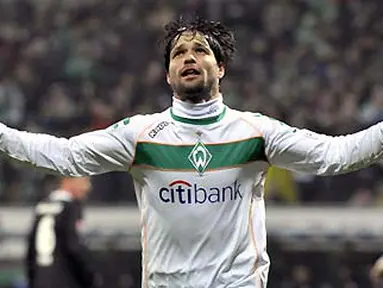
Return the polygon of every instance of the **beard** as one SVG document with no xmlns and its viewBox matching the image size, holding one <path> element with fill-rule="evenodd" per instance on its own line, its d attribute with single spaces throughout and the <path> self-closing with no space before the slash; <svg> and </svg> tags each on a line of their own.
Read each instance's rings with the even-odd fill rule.
<svg viewBox="0 0 383 288">
<path fill-rule="evenodd" d="M 210 81 L 206 83 L 202 80 L 198 81 L 195 81 L 195 83 L 183 83 L 180 81 L 177 83 L 171 85 L 172 89 L 176 95 L 178 95 L 182 101 L 188 101 L 194 103 L 199 103 L 201 102 L 210 100 L 211 96 L 211 93 L 213 85 L 213 81 Z"/>
</svg>

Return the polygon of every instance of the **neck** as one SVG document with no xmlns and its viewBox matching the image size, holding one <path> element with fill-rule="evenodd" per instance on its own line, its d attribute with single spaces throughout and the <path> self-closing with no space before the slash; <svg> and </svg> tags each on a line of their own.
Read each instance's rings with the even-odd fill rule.
<svg viewBox="0 0 383 288">
<path fill-rule="evenodd" d="M 174 97 L 182 101 L 191 103 L 195 104 L 207 102 L 217 98 L 221 97 L 221 94 L 217 85 L 213 85 L 210 89 L 204 89 L 193 92 L 189 91 L 189 93 L 183 95 L 175 93 Z"/>
<path fill-rule="evenodd" d="M 224 106 L 222 95 L 218 93 L 218 95 L 209 100 L 197 103 L 194 103 L 190 101 L 184 101 L 179 98 L 175 95 L 173 98 L 172 111 L 177 116 L 185 118 L 198 119 L 208 118 L 217 116 L 223 112 L 225 105 Z"/>
</svg>

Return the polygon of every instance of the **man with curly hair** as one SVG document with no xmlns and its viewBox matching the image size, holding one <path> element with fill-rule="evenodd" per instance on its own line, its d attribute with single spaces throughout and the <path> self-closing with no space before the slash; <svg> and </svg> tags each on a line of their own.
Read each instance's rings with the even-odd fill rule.
<svg viewBox="0 0 383 288">
<path fill-rule="evenodd" d="M 365 167 L 383 158 L 383 124 L 381 123 L 353 135 L 333 137 L 295 128 L 258 113 L 236 111 L 225 105 L 219 88 L 235 49 L 233 33 L 221 23 L 200 19 L 185 20 L 181 19 L 168 24 L 165 29 L 165 65 L 167 72 L 167 81 L 174 91 L 172 106 L 158 114 L 138 115 L 120 121 L 105 130 L 91 132 L 66 139 L 17 131 L 0 124 L 0 151 L 14 159 L 69 176 L 84 176 L 116 171 L 129 171 L 134 179 L 137 200 L 141 215 L 142 263 L 142 287 L 245 288 L 266 288 L 269 268 L 269 258 L 266 251 L 266 233 L 264 195 L 264 184 L 268 168 L 272 165 L 292 170 L 320 175 L 332 175 L 344 173 Z"/>
<path fill-rule="evenodd" d="M 182 20 L 171 22 L 165 27 L 166 35 L 164 39 L 166 43 L 164 58 L 165 62 L 165 68 L 168 73 L 167 80 L 174 92 L 176 98 L 183 101 L 188 101 L 192 103 L 199 103 L 220 97 L 219 85 L 220 81 L 225 75 L 225 70 L 235 51 L 235 42 L 233 33 L 223 25 L 218 22 L 206 21 L 197 18 L 194 22 L 188 22 Z M 189 49 L 194 52 L 192 57 L 185 59 L 185 55 Z"/>
</svg>

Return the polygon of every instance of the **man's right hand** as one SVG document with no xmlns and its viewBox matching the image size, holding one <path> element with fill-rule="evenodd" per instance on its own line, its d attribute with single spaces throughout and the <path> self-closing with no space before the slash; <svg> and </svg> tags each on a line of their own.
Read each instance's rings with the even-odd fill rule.
<svg viewBox="0 0 383 288">
<path fill-rule="evenodd" d="M 371 275 L 373 286 L 374 287 L 383 287 L 383 256 L 381 256 L 381 257 L 377 259 L 373 266 L 371 270 Z"/>
</svg>

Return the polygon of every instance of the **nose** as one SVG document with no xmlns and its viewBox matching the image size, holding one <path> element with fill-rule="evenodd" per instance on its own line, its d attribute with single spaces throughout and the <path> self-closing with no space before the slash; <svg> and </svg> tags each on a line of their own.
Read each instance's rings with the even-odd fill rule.
<svg viewBox="0 0 383 288">
<path fill-rule="evenodd" d="M 194 55 L 192 53 L 188 53 L 185 58 L 184 60 L 184 64 L 192 64 L 196 63 L 196 59 Z"/>
</svg>

